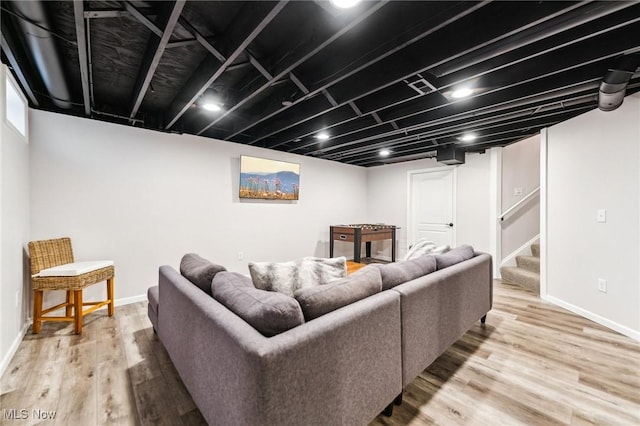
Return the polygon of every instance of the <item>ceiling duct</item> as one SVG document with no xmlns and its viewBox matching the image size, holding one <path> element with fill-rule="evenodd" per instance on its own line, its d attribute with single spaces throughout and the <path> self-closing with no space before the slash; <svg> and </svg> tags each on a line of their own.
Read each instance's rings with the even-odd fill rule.
<svg viewBox="0 0 640 426">
<path fill-rule="evenodd" d="M 628 83 L 640 65 L 640 54 L 623 55 L 617 59 L 613 67 L 609 69 L 603 78 L 599 88 L 598 105 L 599 109 L 603 111 L 612 111 L 616 109 L 622 104 Z"/>
<path fill-rule="evenodd" d="M 438 146 L 437 149 L 437 157 L 436 155 L 437 162 L 442 163 L 448 165 L 459 165 L 465 163 L 465 151 L 458 149 L 453 145 L 447 145 L 445 146 Z"/>
<path fill-rule="evenodd" d="M 11 3 L 15 12 L 21 16 L 19 23 L 30 52 L 43 82 L 54 104 L 59 108 L 70 109 L 71 105 L 68 88 L 53 36 L 48 29 L 49 25 L 43 3 L 39 1 L 19 1 Z"/>
</svg>

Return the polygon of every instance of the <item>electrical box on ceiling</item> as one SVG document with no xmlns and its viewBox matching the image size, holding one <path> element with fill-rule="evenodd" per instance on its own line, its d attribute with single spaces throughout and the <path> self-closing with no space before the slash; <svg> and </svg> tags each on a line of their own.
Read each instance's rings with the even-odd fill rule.
<svg viewBox="0 0 640 426">
<path fill-rule="evenodd" d="M 465 163 L 465 151 L 456 148 L 452 144 L 447 146 L 437 148 L 437 153 L 436 158 L 438 162 L 448 165 L 457 165 Z"/>
</svg>

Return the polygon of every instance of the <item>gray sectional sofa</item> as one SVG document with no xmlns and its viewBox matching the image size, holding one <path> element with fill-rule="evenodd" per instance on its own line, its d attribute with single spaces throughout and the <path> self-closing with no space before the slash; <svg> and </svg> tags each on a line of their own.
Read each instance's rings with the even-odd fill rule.
<svg viewBox="0 0 640 426">
<path fill-rule="evenodd" d="M 384 410 L 389 414 L 393 401 L 400 402 L 403 388 L 414 379 L 479 319 L 483 321 L 492 304 L 492 260 L 488 254 L 472 252 L 470 259 L 458 260 L 454 248 L 453 255 L 437 260 L 438 255 L 416 261 L 400 262 L 378 267 L 379 291 L 318 316 L 317 301 L 326 302 L 328 292 L 309 289 L 302 304 L 313 305 L 316 315 L 300 324 L 267 337 L 218 300 L 170 266 L 160 266 L 159 285 L 149 289 L 149 317 L 184 383 L 207 422 L 212 425 L 365 425 Z M 222 271 L 213 282 L 230 279 L 244 289 L 243 276 Z M 371 267 L 355 279 L 372 279 Z M 338 283 L 339 295 L 354 294 Z"/>
</svg>

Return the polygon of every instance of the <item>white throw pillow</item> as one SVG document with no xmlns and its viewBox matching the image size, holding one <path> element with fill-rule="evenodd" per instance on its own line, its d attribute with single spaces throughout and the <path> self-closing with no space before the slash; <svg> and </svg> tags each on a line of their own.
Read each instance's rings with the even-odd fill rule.
<svg viewBox="0 0 640 426">
<path fill-rule="evenodd" d="M 279 263 L 271 262 L 250 262 L 248 266 L 254 286 L 259 289 L 271 291 L 277 291 L 293 297 L 294 292 L 299 289 L 311 287 L 327 283 L 345 277 L 347 272 L 346 263 L 346 257 L 329 258 L 306 257 L 300 260 Z"/>
<path fill-rule="evenodd" d="M 446 252 L 450 250 L 449 245 L 436 246 L 436 244 L 432 241 L 426 240 L 422 239 L 424 240 L 420 240 L 411 247 L 403 259 L 404 260 L 411 260 L 426 254 L 441 254 Z"/>
</svg>

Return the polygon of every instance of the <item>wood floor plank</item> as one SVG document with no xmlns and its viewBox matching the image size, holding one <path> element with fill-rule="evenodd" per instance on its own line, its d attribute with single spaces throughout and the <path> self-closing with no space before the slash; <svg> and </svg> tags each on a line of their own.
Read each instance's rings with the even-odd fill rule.
<svg viewBox="0 0 640 426">
<path fill-rule="evenodd" d="M 494 288 L 494 308 L 488 315 L 486 325 L 476 324 L 459 340 L 405 388 L 403 404 L 395 407 L 392 417 L 377 416 L 370 425 L 405 426 L 440 425 L 447 426 L 506 425 L 595 425 L 640 426 L 640 343 L 540 299 L 536 295 L 515 286 L 496 281 Z M 57 416 L 54 424 L 66 426 L 105 425 L 141 425 L 202 426 L 206 423 L 195 405 L 147 318 L 147 303 L 140 302 L 116 308 L 116 317 L 108 317 L 103 309 L 86 316 L 82 335 L 74 336 L 72 325 L 63 323 L 44 323 L 40 335 L 27 334 L 0 381 L 0 403 L 2 408 L 54 410 Z M 1 412 L 0 425 L 33 424 L 51 425 L 51 421 L 31 418 L 25 422 L 6 419 Z"/>
<path fill-rule="evenodd" d="M 61 425 L 78 424 L 92 424 L 97 422 L 97 374 L 96 361 L 97 353 L 95 340 L 84 343 L 70 346 L 60 389 L 59 402 L 56 409 L 56 422 Z M 68 389 L 74 389 L 70 393 Z"/>
<path fill-rule="evenodd" d="M 137 425 L 137 420 L 135 400 L 127 369 L 127 362 L 117 321 L 115 317 L 105 317 L 103 327 L 97 345 L 97 391 L 98 395 L 97 406 L 98 424 L 105 425 Z"/>
</svg>

